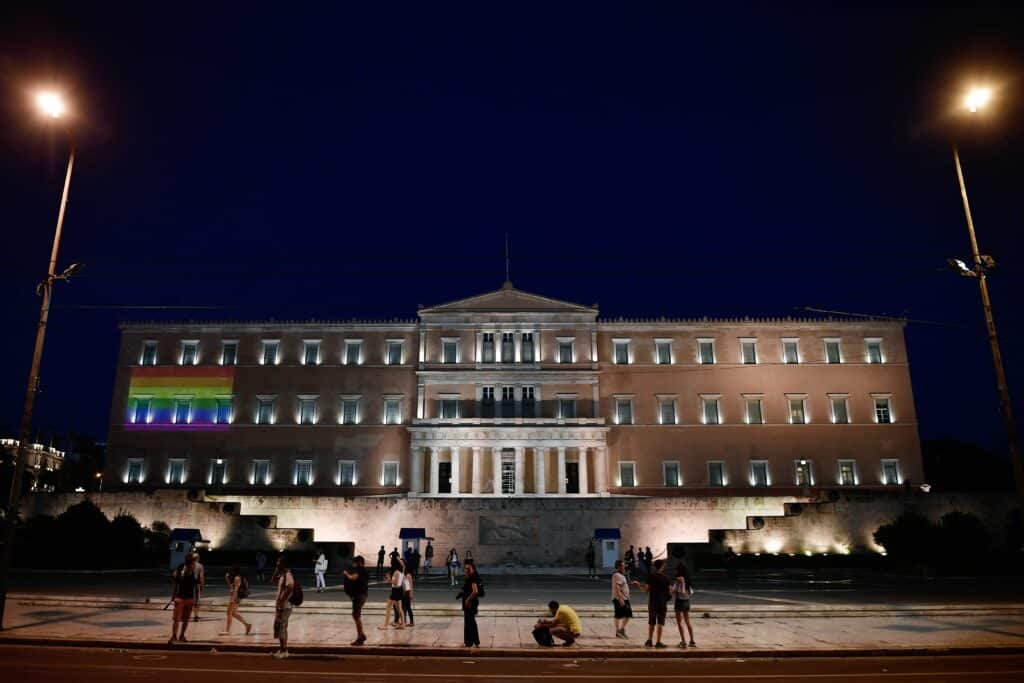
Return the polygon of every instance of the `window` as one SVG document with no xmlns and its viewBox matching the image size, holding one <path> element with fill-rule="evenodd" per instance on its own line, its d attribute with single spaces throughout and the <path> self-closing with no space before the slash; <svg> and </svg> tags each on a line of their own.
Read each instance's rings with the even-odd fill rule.
<svg viewBox="0 0 1024 683">
<path fill-rule="evenodd" d="M 574 340 L 570 339 L 558 339 L 558 363 L 574 363 Z"/>
<path fill-rule="evenodd" d="M 186 461 L 182 458 L 173 458 L 168 460 L 168 464 L 167 483 L 171 485 L 182 485 L 185 483 L 186 475 L 185 467 Z"/>
<path fill-rule="evenodd" d="M 630 340 L 613 340 L 613 348 L 614 352 L 613 356 L 615 364 L 630 364 Z"/>
<path fill-rule="evenodd" d="M 126 483 L 131 484 L 141 484 L 144 480 L 144 462 L 142 458 L 131 458 L 127 460 Z"/>
<path fill-rule="evenodd" d="M 481 363 L 495 363 L 495 350 L 494 333 L 486 332 L 482 334 Z"/>
<path fill-rule="evenodd" d="M 320 340 L 303 340 L 303 365 L 319 365 L 321 361 L 320 358 L 320 350 L 321 344 Z"/>
<path fill-rule="evenodd" d="M 743 364 L 757 364 L 758 361 L 757 356 L 756 339 L 740 339 L 741 353 L 741 360 Z"/>
<path fill-rule="evenodd" d="M 399 473 L 399 463 L 396 461 L 387 461 L 383 463 L 381 485 L 387 487 L 394 487 L 398 485 Z"/>
<path fill-rule="evenodd" d="M 312 464 L 312 460 L 296 460 L 294 470 L 294 485 L 307 487 L 313 485 Z"/>
<path fill-rule="evenodd" d="M 802 487 L 813 485 L 811 462 L 802 459 L 795 461 L 794 485 Z"/>
<path fill-rule="evenodd" d="M 615 397 L 615 423 L 621 425 L 626 425 L 633 424 L 633 420 L 632 399 L 628 397 Z"/>
<path fill-rule="evenodd" d="M 887 397 L 874 397 L 874 410 L 876 423 L 881 424 L 890 424 L 892 421 L 890 406 L 890 399 Z"/>
<path fill-rule="evenodd" d="M 698 362 L 701 364 L 715 364 L 715 356 L 714 339 L 698 339 Z"/>
<path fill-rule="evenodd" d="M 395 425 L 401 424 L 402 420 L 401 411 L 401 399 L 397 397 L 384 399 L 384 424 Z"/>
<path fill-rule="evenodd" d="M 130 422 L 133 424 L 148 424 L 151 420 L 151 409 L 152 399 L 149 397 L 136 397 L 134 400 L 134 407 L 130 414 Z"/>
<path fill-rule="evenodd" d="M 663 469 L 664 485 L 668 487 L 681 487 L 680 464 L 678 461 L 667 461 L 663 463 Z"/>
<path fill-rule="evenodd" d="M 501 358 L 501 362 L 506 363 L 513 363 L 515 360 L 515 352 L 514 333 L 510 332 L 502 333 Z"/>
<path fill-rule="evenodd" d="M 275 420 L 274 409 L 274 397 L 258 397 L 257 419 L 256 420 L 257 424 L 274 424 Z"/>
<path fill-rule="evenodd" d="M 347 425 L 354 425 L 359 423 L 359 412 L 360 396 L 342 396 L 341 401 L 341 423 Z"/>
<path fill-rule="evenodd" d="M 770 480 L 769 481 L 768 462 L 765 460 L 752 460 L 750 463 L 750 482 L 752 487 L 765 487 L 769 486 Z"/>
<path fill-rule="evenodd" d="M 442 397 L 440 400 L 440 410 L 442 419 L 457 419 L 459 416 L 459 398 L 455 397 Z"/>
<path fill-rule="evenodd" d="M 317 397 L 311 396 L 299 396 L 299 423 L 307 425 L 317 423 Z"/>
<path fill-rule="evenodd" d="M 515 404 L 514 387 L 510 386 L 503 386 L 502 391 L 501 417 L 515 417 Z"/>
<path fill-rule="evenodd" d="M 635 487 L 636 485 L 636 480 L 635 463 L 632 461 L 619 461 L 619 474 L 620 486 L 624 488 Z"/>
<path fill-rule="evenodd" d="M 757 396 L 745 397 L 745 420 L 747 424 L 764 424 L 762 398 Z"/>
<path fill-rule="evenodd" d="M 355 461 L 349 460 L 338 460 L 338 485 L 342 487 L 348 487 L 355 486 L 356 482 L 355 465 Z"/>
<path fill-rule="evenodd" d="M 880 364 L 884 363 L 884 357 L 882 347 L 882 338 L 865 338 L 866 350 L 866 359 L 869 364 Z"/>
<path fill-rule="evenodd" d="M 221 364 L 227 366 L 232 366 L 237 365 L 238 359 L 238 341 L 231 340 L 227 340 L 222 343 Z"/>
<path fill-rule="evenodd" d="M 726 485 L 724 462 L 720 461 L 710 461 L 707 463 L 708 477 L 708 482 L 711 487 L 722 487 Z"/>
<path fill-rule="evenodd" d="M 487 418 L 491 418 L 495 417 L 495 402 L 494 387 L 482 387 L 481 394 L 481 417 Z"/>
<path fill-rule="evenodd" d="M 217 406 L 215 420 L 217 424 L 229 424 L 233 422 L 232 397 L 217 397 L 216 400 Z"/>
<path fill-rule="evenodd" d="M 404 345 L 402 340 L 386 340 L 386 357 L 385 361 L 387 365 L 401 365 L 403 361 L 403 347 Z"/>
<path fill-rule="evenodd" d="M 181 351 L 180 364 L 185 366 L 192 365 L 196 365 L 198 362 L 198 350 L 199 342 L 196 340 L 187 340 L 181 342 Z"/>
<path fill-rule="evenodd" d="M 276 365 L 279 361 L 279 354 L 280 342 L 277 340 L 263 340 L 262 345 L 261 364 L 266 365 Z"/>
<path fill-rule="evenodd" d="M 672 364 L 672 344 L 671 340 L 660 339 L 655 341 L 655 359 L 657 364 Z"/>
<path fill-rule="evenodd" d="M 841 356 L 840 341 L 838 338 L 824 339 L 825 355 L 826 364 L 837 364 L 841 363 Z"/>
<path fill-rule="evenodd" d="M 882 483 L 885 485 L 900 485 L 901 479 L 898 460 L 892 459 L 886 459 L 881 461 L 882 465 Z"/>
<path fill-rule="evenodd" d="M 174 403 L 173 424 L 187 424 L 191 423 L 192 411 L 191 409 L 192 403 L 191 397 L 176 397 Z"/>
<path fill-rule="evenodd" d="M 855 460 L 840 460 L 838 463 L 838 483 L 843 486 L 853 486 L 857 484 L 856 475 Z"/>
<path fill-rule="evenodd" d="M 659 413 L 658 418 L 660 424 L 667 425 L 672 425 L 677 424 L 676 405 L 676 401 L 675 397 L 658 397 Z"/>
<path fill-rule="evenodd" d="M 363 341 L 358 339 L 349 339 L 345 341 L 345 350 L 344 363 L 350 365 L 358 365 L 362 363 L 362 353 Z"/>
<path fill-rule="evenodd" d="M 801 397 L 792 397 L 788 399 L 790 423 L 793 424 L 805 424 L 806 422 L 805 398 Z"/>
<path fill-rule="evenodd" d="M 702 423 L 708 425 L 715 425 L 720 424 L 719 397 L 715 396 L 701 397 L 702 407 Z"/>
<path fill-rule="evenodd" d="M 261 459 L 261 460 L 253 460 L 253 477 L 252 484 L 259 486 L 265 486 L 271 484 L 270 465 L 270 460 Z"/>
<path fill-rule="evenodd" d="M 210 471 L 209 484 L 215 486 L 221 486 L 227 484 L 226 471 L 226 462 L 222 459 L 215 459 L 210 464 Z"/>
<path fill-rule="evenodd" d="M 564 419 L 572 419 L 576 418 L 576 397 L 558 397 L 558 406 L 559 410 L 558 417 Z"/>
<path fill-rule="evenodd" d="M 142 351 L 139 364 L 147 366 L 153 366 L 157 364 L 157 356 L 158 342 L 148 340 L 143 342 Z"/>
<path fill-rule="evenodd" d="M 521 337 L 521 354 L 522 362 L 527 363 L 531 363 L 535 362 L 534 342 L 534 334 L 531 332 L 524 332 Z"/>
<path fill-rule="evenodd" d="M 798 339 L 782 339 L 783 351 L 783 362 L 786 364 L 797 364 L 800 362 L 799 349 L 799 343 Z"/>
<path fill-rule="evenodd" d="M 454 364 L 458 363 L 459 351 L 458 339 L 442 339 L 442 363 L 447 364 Z"/>
<path fill-rule="evenodd" d="M 849 424 L 850 420 L 848 406 L 848 397 L 844 395 L 834 395 L 830 397 L 832 417 L 833 424 Z"/>
<path fill-rule="evenodd" d="M 521 399 L 522 417 L 534 418 L 537 417 L 536 410 L 535 388 L 531 386 L 524 386 L 522 389 Z"/>
</svg>

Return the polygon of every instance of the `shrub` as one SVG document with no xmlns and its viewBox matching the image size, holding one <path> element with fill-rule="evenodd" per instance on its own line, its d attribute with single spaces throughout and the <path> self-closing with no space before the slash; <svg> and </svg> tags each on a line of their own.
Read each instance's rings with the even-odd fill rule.
<svg viewBox="0 0 1024 683">
<path fill-rule="evenodd" d="M 135 517 L 124 511 L 120 511 L 110 523 L 110 546 L 112 558 L 117 567 L 141 567 L 147 564 L 144 554 L 145 534 L 143 529 Z"/>
<path fill-rule="evenodd" d="M 100 509 L 90 500 L 86 499 L 69 507 L 56 519 L 54 544 L 61 549 L 62 566 L 74 568 L 91 568 L 104 567 L 108 562 L 107 552 L 110 548 L 110 522 Z"/>
<path fill-rule="evenodd" d="M 882 526 L 873 535 L 875 542 L 886 550 L 887 555 L 893 559 L 914 564 L 925 563 L 933 557 L 936 547 L 936 527 L 927 519 L 918 513 L 910 512 L 902 515 L 893 522 Z"/>
</svg>

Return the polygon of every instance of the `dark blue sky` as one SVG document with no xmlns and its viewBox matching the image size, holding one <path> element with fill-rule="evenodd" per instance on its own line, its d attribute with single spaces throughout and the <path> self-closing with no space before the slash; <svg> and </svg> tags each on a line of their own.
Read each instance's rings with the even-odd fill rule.
<svg viewBox="0 0 1024 683">
<path fill-rule="evenodd" d="M 957 129 L 982 246 L 1002 263 L 991 287 L 1019 413 L 1024 395 L 1024 323 L 1020 318 L 1024 29 L 1011 4 L 968 10 L 831 10 L 734 5 L 699 10 L 684 3 L 390 4 L 371 11 L 337 3 L 295 3 L 270 10 L 144 3 L 98 10 L 40 3 L 35 10 L 0 10 L 0 212 L 5 258 L 0 284 L 6 329 L 0 340 L 0 427 L 12 434 L 18 421 L 38 305 L 33 289 L 46 266 L 65 159 L 63 141 L 31 114 L 25 94 L 35 83 L 62 83 L 73 102 L 79 149 L 60 263 L 86 262 L 82 277 L 58 292 L 49 330 L 36 426 L 105 435 L 120 320 L 156 317 L 206 318 L 413 317 L 418 303 L 434 303 L 498 287 L 503 279 L 502 235 L 511 234 L 514 282 L 519 288 L 600 306 L 604 315 L 788 315 L 801 305 L 954 323 L 955 327 L 910 325 L 908 335 L 922 437 L 954 436 L 1004 448 L 992 371 L 975 285 L 943 270 L 946 257 L 970 253 L 946 136 Z M 958 92 L 974 80 L 991 77 L 1001 86 L 991 120 L 962 128 L 946 115 Z M 227 309 L 159 312 L 83 306 L 223 306 Z"/>
</svg>

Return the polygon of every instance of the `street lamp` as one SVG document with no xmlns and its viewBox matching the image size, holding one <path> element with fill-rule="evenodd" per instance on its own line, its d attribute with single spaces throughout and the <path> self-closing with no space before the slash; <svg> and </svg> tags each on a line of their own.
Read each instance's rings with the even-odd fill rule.
<svg viewBox="0 0 1024 683">
<path fill-rule="evenodd" d="M 954 139 L 951 143 L 956 171 L 972 249 L 973 265 L 969 266 L 962 259 L 949 259 L 950 266 L 962 276 L 976 279 L 979 285 L 989 341 L 994 364 L 1001 408 L 1009 443 L 1009 448 L 1018 498 L 1024 513 L 1024 468 L 1018 446 L 1016 426 L 1012 410 L 1000 346 L 998 340 L 987 283 L 987 275 L 996 268 L 996 261 L 989 255 L 980 253 L 975 232 L 957 145 Z M 970 113 L 977 113 L 989 103 L 993 92 L 988 88 L 974 88 L 965 96 L 963 104 Z"/>
<path fill-rule="evenodd" d="M 37 295 L 41 296 L 41 308 L 31 366 L 27 385 L 20 430 L 19 442 L 15 458 L 10 491 L 4 518 L 5 535 L 2 553 L 0 557 L 0 630 L 2 630 L 7 593 L 8 577 L 13 555 L 15 525 L 19 517 L 21 490 L 27 447 L 29 443 L 34 401 L 40 385 L 39 378 L 40 365 L 51 301 L 53 283 L 59 280 L 67 281 L 81 268 L 81 264 L 73 264 L 62 272 L 57 273 L 57 260 L 75 154 L 75 145 L 72 137 L 68 162 L 59 209 L 47 276 L 36 288 Z M 67 112 L 66 102 L 59 93 L 49 91 L 36 94 L 35 102 L 41 114 L 54 121 L 61 119 Z"/>
</svg>

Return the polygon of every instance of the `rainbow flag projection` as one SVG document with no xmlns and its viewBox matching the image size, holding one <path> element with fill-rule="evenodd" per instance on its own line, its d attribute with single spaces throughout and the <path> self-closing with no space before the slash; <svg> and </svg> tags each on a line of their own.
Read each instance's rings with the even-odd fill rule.
<svg viewBox="0 0 1024 683">
<path fill-rule="evenodd" d="M 183 430 L 227 430 L 233 418 L 231 395 L 233 387 L 234 368 L 218 366 L 173 366 L 169 367 L 132 367 L 126 418 L 124 425 L 126 429 Z"/>
</svg>

